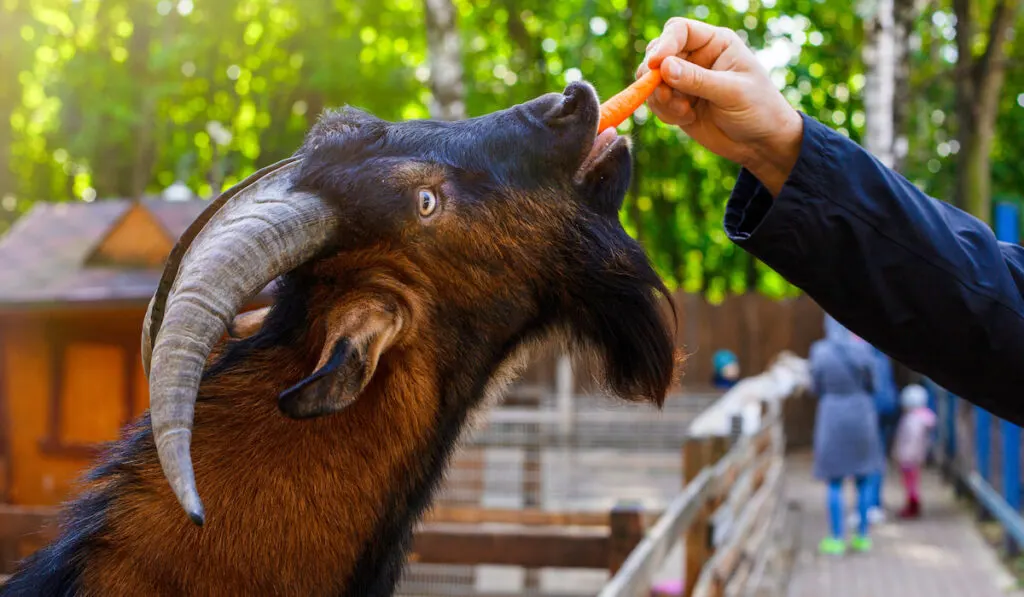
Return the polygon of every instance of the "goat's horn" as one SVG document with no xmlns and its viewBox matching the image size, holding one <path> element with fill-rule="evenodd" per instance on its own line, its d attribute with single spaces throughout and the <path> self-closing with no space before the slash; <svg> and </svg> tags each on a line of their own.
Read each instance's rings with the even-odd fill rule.
<svg viewBox="0 0 1024 597">
<path fill-rule="evenodd" d="M 264 176 L 300 159 L 296 156 L 292 156 L 258 170 L 242 181 L 234 185 L 222 193 L 208 205 L 179 238 L 168 257 L 157 289 L 149 304 L 143 323 L 141 355 L 144 373 L 148 379 L 153 344 L 161 326 L 166 302 L 170 289 L 176 278 L 182 259 L 196 237 L 214 215 L 232 198 L 248 188 Z"/>
<path fill-rule="evenodd" d="M 201 229 L 183 255 L 163 307 L 162 322 L 153 340 L 149 375 L 151 422 L 158 454 L 164 473 L 182 506 L 196 525 L 204 524 L 204 512 L 196 487 L 190 451 L 195 401 L 204 367 L 213 346 L 224 333 L 230 321 L 246 303 L 271 281 L 313 257 L 329 240 L 337 226 L 336 213 L 313 194 L 294 192 L 292 184 L 300 163 L 291 163 L 278 168 L 255 181 L 222 206 Z M 157 316 L 155 296 L 146 319 L 151 330 Z"/>
</svg>

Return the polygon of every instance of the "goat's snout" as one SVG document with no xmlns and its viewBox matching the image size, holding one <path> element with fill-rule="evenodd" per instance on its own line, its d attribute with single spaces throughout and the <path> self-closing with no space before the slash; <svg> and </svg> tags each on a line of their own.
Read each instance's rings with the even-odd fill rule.
<svg viewBox="0 0 1024 597">
<path fill-rule="evenodd" d="M 596 92 L 590 85 L 582 82 L 573 82 L 565 88 L 564 92 L 560 95 L 554 105 L 544 114 L 547 125 L 556 126 L 562 124 L 568 124 L 583 125 L 584 128 L 589 128 L 592 120 L 595 127 L 599 108 Z"/>
</svg>

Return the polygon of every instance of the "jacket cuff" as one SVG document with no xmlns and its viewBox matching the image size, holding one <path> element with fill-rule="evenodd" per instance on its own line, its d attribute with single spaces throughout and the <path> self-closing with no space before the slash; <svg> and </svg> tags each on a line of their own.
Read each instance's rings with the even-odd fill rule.
<svg viewBox="0 0 1024 597">
<path fill-rule="evenodd" d="M 791 258 L 804 247 L 809 248 L 814 244 L 801 240 L 802 235 L 813 234 L 814 212 L 822 210 L 823 189 L 827 188 L 825 181 L 830 178 L 838 178 L 829 174 L 836 166 L 829 144 L 830 138 L 839 134 L 801 112 L 804 125 L 804 133 L 798 160 L 778 196 L 773 198 L 767 188 L 747 169 L 742 169 L 726 206 L 724 222 L 725 231 L 731 240 L 772 267 L 772 254 L 783 250 Z"/>
</svg>

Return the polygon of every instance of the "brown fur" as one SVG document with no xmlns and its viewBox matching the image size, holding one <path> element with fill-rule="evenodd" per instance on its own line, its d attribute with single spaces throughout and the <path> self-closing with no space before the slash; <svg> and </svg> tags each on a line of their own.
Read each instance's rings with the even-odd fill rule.
<svg viewBox="0 0 1024 597">
<path fill-rule="evenodd" d="M 147 489 L 113 505 L 104 542 L 111 547 L 99 553 L 85 573 L 84 586 L 94 595 L 129 595 L 152 580 L 154 554 L 174 562 L 174 574 L 161 589 L 185 582 L 190 595 L 222 595 L 226 585 L 242 594 L 278 594 L 284 586 L 294 595 L 311 595 L 324 586 L 337 586 L 345 581 L 380 517 L 375 506 L 388 503 L 391 493 L 408 482 L 408 475 L 419 468 L 418 459 L 436 426 L 438 385 L 429 357 L 436 349 L 426 312 L 430 301 L 395 281 L 388 271 L 401 270 L 414 279 L 412 268 L 401 260 L 374 256 L 368 260 L 390 263 L 387 267 L 353 268 L 353 276 L 367 282 L 325 315 L 349 312 L 342 307 L 365 304 L 367 296 L 379 291 L 410 306 L 410 322 L 392 348 L 381 357 L 378 370 L 359 399 L 341 415 L 297 422 L 280 415 L 273 400 L 282 389 L 310 372 L 318 355 L 278 347 L 254 353 L 238 367 L 203 384 L 197 406 L 193 445 L 198 485 L 210 512 L 204 529 L 196 527 L 181 515 L 163 477 L 154 453 L 148 446 L 136 470 Z M 334 328 L 323 320 L 322 339 Z M 351 263 L 359 264 L 359 256 L 350 256 Z M 261 527 L 258 537 L 248 530 Z"/>
<path fill-rule="evenodd" d="M 327 116 L 308 136 L 295 189 L 315 194 L 337 212 L 340 231 L 321 254 L 283 276 L 273 308 L 237 318 L 232 337 L 214 349 L 198 391 L 191 448 L 198 491 L 206 507 L 205 527 L 197 528 L 181 510 L 161 470 L 146 417 L 96 467 L 82 497 L 68 506 L 62 539 L 38 553 L 0 591 L 0 595 L 314 595 L 381 597 L 393 593 L 414 523 L 424 511 L 470 414 L 502 392 L 535 344 L 556 334 L 570 349 L 592 352 L 601 362 L 608 389 L 623 399 L 661 403 L 674 374 L 672 335 L 656 296 L 668 294 L 637 243 L 626 235 L 616 216 L 630 176 L 627 146 L 619 144 L 578 170 L 594 138 L 598 104 L 592 92 L 574 83 L 564 95 L 552 94 L 488 117 L 459 123 L 385 123 L 351 109 Z M 435 193 L 439 210 L 425 214 L 418 210 L 419 192 Z"/>
</svg>

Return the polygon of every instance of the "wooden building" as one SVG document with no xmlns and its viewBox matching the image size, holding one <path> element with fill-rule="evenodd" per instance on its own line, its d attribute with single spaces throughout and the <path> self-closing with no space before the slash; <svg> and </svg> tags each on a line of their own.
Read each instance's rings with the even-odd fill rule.
<svg viewBox="0 0 1024 597">
<path fill-rule="evenodd" d="M 38 204 L 17 222 L 0 242 L 0 502 L 24 505 L 50 505 L 64 500 L 101 442 L 117 439 L 121 427 L 148 408 L 148 393 L 140 358 L 140 332 L 145 311 L 158 283 L 164 261 L 179 236 L 208 203 L 201 201 L 170 202 L 156 199 L 138 201 L 112 200 L 89 203 Z"/>
</svg>

